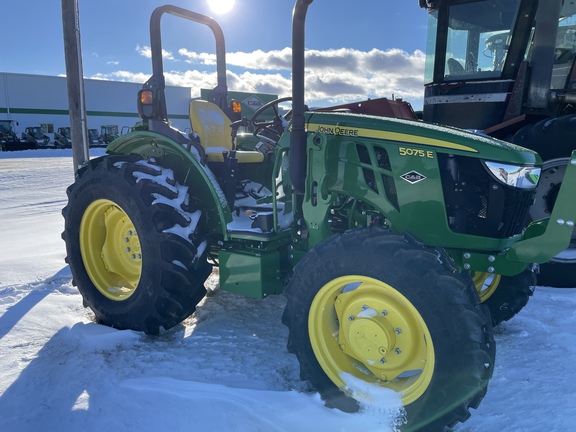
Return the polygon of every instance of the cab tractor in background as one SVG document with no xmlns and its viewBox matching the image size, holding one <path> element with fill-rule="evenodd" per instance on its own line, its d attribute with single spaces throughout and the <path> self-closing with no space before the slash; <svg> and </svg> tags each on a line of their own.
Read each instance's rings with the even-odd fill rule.
<svg viewBox="0 0 576 432">
<path fill-rule="evenodd" d="M 543 159 L 542 176 L 536 191 L 535 204 L 530 208 L 528 221 L 550 217 L 576 141 L 576 1 L 561 0 L 419 0 L 420 6 L 428 10 L 428 42 L 425 75 L 425 96 L 422 116 L 425 121 L 481 131 L 485 134 L 537 151 Z M 538 284 L 562 287 L 576 287 L 576 235 L 567 249 L 540 266 Z M 456 180 L 456 186 L 472 193 L 474 185 Z"/>
<path fill-rule="evenodd" d="M 20 138 L 30 144 L 35 146 L 35 148 L 42 147 L 48 147 L 50 140 L 49 136 L 46 135 L 41 126 L 35 127 L 26 127 L 24 133 L 23 131 Z"/>
<path fill-rule="evenodd" d="M 439 431 L 466 420 L 483 399 L 494 368 L 495 352 L 491 317 L 472 279 L 507 278 L 510 290 L 527 289 L 534 284 L 533 264 L 547 261 L 568 246 L 576 218 L 576 202 L 569 193 L 576 185 L 576 151 L 572 154 L 550 218 L 532 222 L 526 229 L 524 223 L 540 179 L 543 163 L 538 153 L 486 136 L 418 121 L 360 114 L 345 110 L 329 112 L 308 111 L 305 104 L 305 19 L 311 0 L 297 0 L 293 12 L 292 97 L 272 100 L 246 119 L 228 102 L 224 35 L 218 23 L 209 17 L 174 6 L 161 6 L 153 12 L 150 23 L 152 74 L 138 94 L 138 111 L 142 120 L 133 132 L 120 136 L 107 147 L 105 156 L 90 159 L 75 172 L 75 182 L 67 189 L 63 237 L 74 284 L 99 323 L 121 329 L 130 329 L 155 334 L 174 327 L 191 314 L 207 292 L 204 283 L 214 267 L 219 267 L 219 289 L 257 298 L 283 293 L 287 300 L 282 320 L 289 330 L 287 348 L 299 360 L 302 379 L 309 381 L 328 406 L 352 412 L 380 397 L 383 388 L 400 393 L 406 411 L 404 431 Z M 173 128 L 167 115 L 160 24 L 165 13 L 208 26 L 215 36 L 217 83 L 208 100 L 193 100 L 190 105 L 191 134 Z M 257 140 L 237 140 L 237 129 L 250 124 Z M 277 104 L 292 102 L 292 111 L 282 116 Z M 275 113 L 270 121 L 260 117 L 267 108 Z"/>
</svg>

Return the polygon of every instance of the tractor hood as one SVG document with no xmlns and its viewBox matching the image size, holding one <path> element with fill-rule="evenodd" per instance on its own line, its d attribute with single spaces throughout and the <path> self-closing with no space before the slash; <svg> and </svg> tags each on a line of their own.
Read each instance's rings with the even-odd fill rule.
<svg viewBox="0 0 576 432">
<path fill-rule="evenodd" d="M 492 161 L 504 162 L 509 164 L 534 166 L 542 163 L 540 156 L 535 152 L 516 145 L 473 132 L 455 128 L 426 123 L 419 121 L 342 113 L 306 113 L 306 129 L 308 133 L 315 132 L 350 139 L 374 139 L 395 143 L 403 147 L 409 146 L 415 149 L 466 156 Z"/>
</svg>

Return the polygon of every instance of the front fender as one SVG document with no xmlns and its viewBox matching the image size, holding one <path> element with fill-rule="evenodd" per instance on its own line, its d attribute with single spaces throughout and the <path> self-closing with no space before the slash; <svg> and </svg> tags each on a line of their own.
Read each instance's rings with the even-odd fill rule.
<svg viewBox="0 0 576 432">
<path fill-rule="evenodd" d="M 179 181 L 190 187 L 194 199 L 199 207 L 206 213 L 206 228 L 209 233 L 222 236 L 225 240 L 227 239 L 226 226 L 232 219 L 231 212 L 224 194 L 215 177 L 208 167 L 199 163 L 200 157 L 192 146 L 190 152 L 182 145 L 164 135 L 148 131 L 136 131 L 120 137 L 108 145 L 105 151 L 109 154 L 138 154 L 147 159 L 154 158 L 161 160 L 164 167 L 173 169 Z"/>
<path fill-rule="evenodd" d="M 576 189 L 576 149 L 572 154 L 550 217 L 542 220 L 532 222 L 527 228 L 522 239 L 514 244 L 508 252 L 509 260 L 542 263 L 547 261 L 566 249 L 570 244 L 572 233 L 576 219 L 576 201 L 573 196 Z"/>
</svg>

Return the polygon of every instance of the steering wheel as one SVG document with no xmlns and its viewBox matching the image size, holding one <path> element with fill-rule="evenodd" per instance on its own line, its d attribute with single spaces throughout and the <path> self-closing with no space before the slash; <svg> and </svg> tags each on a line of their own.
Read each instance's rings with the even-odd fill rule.
<svg viewBox="0 0 576 432">
<path fill-rule="evenodd" d="M 255 128 L 254 135 L 262 134 L 263 135 L 278 141 L 284 131 L 287 124 L 287 120 L 291 114 L 291 110 L 283 116 L 279 116 L 278 105 L 281 103 L 291 101 L 292 97 L 285 97 L 279 99 L 273 100 L 260 107 L 253 115 L 250 121 Z M 273 120 L 259 120 L 260 115 L 269 108 L 273 109 L 275 114 Z"/>
</svg>

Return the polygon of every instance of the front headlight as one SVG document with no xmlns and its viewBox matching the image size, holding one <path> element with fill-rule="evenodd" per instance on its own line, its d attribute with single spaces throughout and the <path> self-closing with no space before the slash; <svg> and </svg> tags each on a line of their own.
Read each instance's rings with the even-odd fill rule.
<svg viewBox="0 0 576 432">
<path fill-rule="evenodd" d="M 532 189 L 537 186 L 541 172 L 541 167 L 536 167 L 512 165 L 497 162 L 493 162 L 483 161 L 483 162 L 493 176 L 499 181 L 507 185 L 523 189 Z"/>
</svg>

